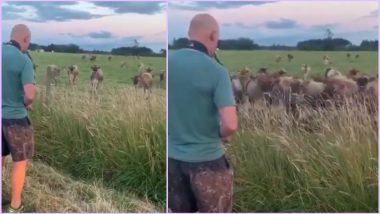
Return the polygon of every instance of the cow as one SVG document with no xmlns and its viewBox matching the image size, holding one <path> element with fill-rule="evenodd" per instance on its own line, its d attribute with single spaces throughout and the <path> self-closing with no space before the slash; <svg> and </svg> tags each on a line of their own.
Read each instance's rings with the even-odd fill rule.
<svg viewBox="0 0 380 214">
<path fill-rule="evenodd" d="M 91 82 L 91 91 L 95 93 L 96 93 L 102 83 L 104 79 L 103 71 L 102 71 L 101 67 L 97 65 L 94 65 L 91 67 L 92 71 L 90 78 Z"/>
<path fill-rule="evenodd" d="M 278 64 L 281 62 L 282 58 L 281 56 L 277 55 L 275 59 L 275 62 Z"/>
<path fill-rule="evenodd" d="M 70 85 L 74 85 L 76 80 L 79 73 L 79 69 L 77 65 L 71 65 L 68 67 L 68 71 L 67 71 L 69 83 Z"/>
<path fill-rule="evenodd" d="M 287 55 L 288 61 L 289 62 L 291 62 L 294 58 L 295 57 L 291 54 L 289 54 Z"/>
<path fill-rule="evenodd" d="M 127 61 L 121 61 L 120 64 L 120 68 L 128 67 L 127 66 Z"/>
<path fill-rule="evenodd" d="M 164 70 L 163 69 L 159 75 L 161 83 L 163 81 L 165 81 L 166 77 L 166 71 Z"/>
<path fill-rule="evenodd" d="M 153 82 L 153 78 L 152 69 L 148 68 L 146 70 L 141 73 L 138 74 L 131 78 L 136 89 L 137 88 L 143 88 L 144 90 L 144 94 L 145 94 L 147 90 L 149 93 L 148 97 L 152 91 Z"/>
</svg>

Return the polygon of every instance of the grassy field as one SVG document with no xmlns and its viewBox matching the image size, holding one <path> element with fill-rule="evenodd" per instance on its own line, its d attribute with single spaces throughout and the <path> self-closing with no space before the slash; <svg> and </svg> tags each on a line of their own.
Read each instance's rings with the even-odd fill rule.
<svg viewBox="0 0 380 214">
<path fill-rule="evenodd" d="M 378 52 L 351 52 L 352 59 L 358 53 L 361 57 L 357 60 L 353 59 L 353 62 L 349 62 L 346 57 L 347 52 L 325 52 L 295 51 L 224 51 L 222 50 L 218 52 L 218 56 L 224 65 L 228 68 L 230 72 L 236 72 L 246 66 L 255 71 L 262 67 L 266 67 L 271 71 L 276 71 L 283 68 L 288 72 L 297 76 L 301 76 L 301 68 L 302 64 L 308 64 L 311 68 L 311 74 L 324 73 L 326 67 L 323 62 L 322 57 L 326 54 L 330 57 L 333 62 L 332 66 L 344 73 L 353 68 L 359 69 L 361 71 L 366 74 L 372 75 L 376 75 L 378 70 Z M 294 55 L 294 59 L 290 62 L 287 61 L 287 53 Z M 282 56 L 282 61 L 278 64 L 274 61 L 277 55 Z"/>
<path fill-rule="evenodd" d="M 227 145 L 227 155 L 231 159 L 235 172 L 234 212 L 378 212 L 378 149 L 377 114 L 369 114 L 362 105 L 347 104 L 345 108 L 326 111 L 317 113 L 309 109 L 302 110 L 302 120 L 296 122 L 281 109 L 269 109 L 256 104 L 254 109 L 247 106 L 239 109 L 239 130 L 232 142 Z M 322 61 L 323 52 L 295 52 L 255 51 L 251 52 L 239 51 L 220 51 L 219 58 L 232 73 L 248 65 L 255 72 L 261 67 L 268 67 L 271 71 L 283 68 L 295 76 L 301 76 L 301 65 L 305 63 L 310 65 L 314 74 L 322 73 L 325 67 Z M 333 52 L 328 54 L 334 62 L 333 66 L 344 73 L 352 68 L 356 68 L 374 77 L 377 73 L 377 52 L 360 52 L 360 59 L 351 63 L 346 58 L 346 52 Z M 294 61 L 287 63 L 286 53 L 291 53 L 295 56 Z M 278 54 L 283 56 L 283 61 L 277 65 L 274 59 Z M 306 131 L 305 127 L 310 128 L 314 131 Z"/>
<path fill-rule="evenodd" d="M 164 82 L 159 83 L 159 77 L 155 78 L 153 93 L 148 100 L 141 89 L 135 89 L 130 78 L 137 73 L 139 61 L 153 68 L 153 73 L 165 69 L 166 58 L 147 58 L 143 57 L 139 60 L 129 57 L 116 56 L 110 61 L 104 56 L 99 55 L 96 62 L 83 61 L 78 54 L 48 53 L 32 53 L 33 62 L 38 65 L 36 76 L 38 87 L 38 95 L 30 115 L 35 131 L 36 154 L 34 160 L 38 163 L 43 163 L 63 173 L 68 177 L 90 185 L 96 183 L 118 195 L 123 195 L 108 208 L 84 207 L 80 207 L 76 210 L 109 212 L 114 211 L 132 211 L 137 212 L 151 210 L 164 211 L 166 198 L 166 160 L 165 95 Z M 47 64 L 55 64 L 62 68 L 58 85 L 52 87 L 51 96 L 48 103 L 43 84 L 45 69 Z M 91 96 L 90 91 L 90 67 L 93 63 L 99 65 L 103 68 L 105 78 L 104 83 L 97 96 Z M 78 84 L 72 88 L 68 86 L 66 69 L 71 64 L 78 64 L 80 71 Z M 153 206 L 143 208 L 128 207 L 128 199 L 125 203 L 122 199 L 132 194 L 141 201 L 142 206 L 146 201 Z M 49 208 L 49 203 L 45 206 L 37 206 L 36 211 L 69 211 L 62 206 Z M 67 200 L 85 205 L 88 201 L 77 198 L 74 193 L 72 198 L 67 194 Z M 109 201 L 108 194 L 97 196 L 97 200 Z M 127 60 L 128 67 L 121 70 L 120 65 L 121 60 Z M 58 184 L 56 190 L 52 182 L 50 191 L 62 192 Z M 34 178 L 38 172 L 29 175 L 32 183 Z M 33 205 L 35 201 L 26 202 Z M 49 178 L 49 174 L 41 175 Z M 34 200 L 32 196 L 26 200 Z M 43 171 L 41 173 L 50 173 Z"/>
<path fill-rule="evenodd" d="M 92 183 L 77 181 L 45 164 L 40 162 L 33 161 L 29 163 L 28 174 L 25 185 L 25 191 L 23 195 L 26 212 L 38 212 L 42 213 L 61 212 L 90 212 L 94 213 L 99 212 L 131 212 L 135 213 L 140 212 L 163 212 L 157 207 L 147 200 L 141 199 L 132 193 L 116 191 L 112 189 L 104 187 L 103 183 L 97 182 Z M 2 188 L 4 189 L 3 198 L 9 198 L 10 194 L 9 184 L 10 180 L 10 171 L 6 170 L 3 174 L 4 176 Z M 11 164 L 9 159 L 5 165 Z M 2 211 L 6 211 L 5 206 Z"/>
</svg>

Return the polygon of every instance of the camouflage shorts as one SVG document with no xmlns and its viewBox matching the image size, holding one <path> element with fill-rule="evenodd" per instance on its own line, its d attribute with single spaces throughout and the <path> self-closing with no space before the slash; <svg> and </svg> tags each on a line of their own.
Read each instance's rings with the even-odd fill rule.
<svg viewBox="0 0 380 214">
<path fill-rule="evenodd" d="M 191 163 L 175 160 L 169 158 L 168 163 L 168 201 L 169 209 L 173 212 L 232 212 L 233 178 L 233 171 L 225 157 L 224 156 L 216 160 L 197 163 Z"/>
<path fill-rule="evenodd" d="M 34 151 L 33 133 L 33 129 L 30 122 L 28 118 L 21 119 L 2 119 L 2 155 L 3 157 L 11 154 L 13 161 L 21 161 L 31 159 L 33 155 Z"/>
</svg>

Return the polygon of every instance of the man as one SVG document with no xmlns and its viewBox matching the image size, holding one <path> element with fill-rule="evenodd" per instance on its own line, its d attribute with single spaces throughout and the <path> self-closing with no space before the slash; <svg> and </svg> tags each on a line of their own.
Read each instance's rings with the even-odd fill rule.
<svg viewBox="0 0 380 214">
<path fill-rule="evenodd" d="M 190 41 L 189 47 L 173 52 L 168 59 L 168 149 L 169 209 L 173 212 L 231 212 L 232 204 L 233 171 L 225 157 L 223 143 L 229 142 L 237 127 L 237 120 L 235 103 L 230 79 L 227 71 L 214 59 L 219 37 L 219 27 L 217 21 L 211 16 L 207 14 L 198 14 L 191 21 L 188 33 Z"/>
<path fill-rule="evenodd" d="M 27 52 L 31 38 L 31 33 L 26 25 L 20 24 L 13 27 L 11 34 L 11 41 L 2 47 L 2 150 L 3 164 L 6 155 L 11 154 L 12 158 L 11 187 L 11 202 L 7 212 L 23 212 L 23 207 L 21 199 L 25 178 L 27 160 L 32 158 L 34 150 L 33 139 L 33 130 L 26 111 L 31 109 L 35 94 L 33 64 L 29 58 L 25 53 Z"/>
</svg>

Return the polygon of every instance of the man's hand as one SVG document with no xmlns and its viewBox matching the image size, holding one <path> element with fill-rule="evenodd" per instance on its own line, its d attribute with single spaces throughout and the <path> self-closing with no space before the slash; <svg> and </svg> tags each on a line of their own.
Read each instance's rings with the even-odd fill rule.
<svg viewBox="0 0 380 214">
<path fill-rule="evenodd" d="M 226 144 L 232 140 L 232 135 L 230 136 L 221 138 L 222 142 L 225 144 Z"/>
<path fill-rule="evenodd" d="M 32 104 L 28 104 L 30 105 L 25 105 L 26 109 L 29 111 L 33 110 L 32 109 Z"/>
</svg>

